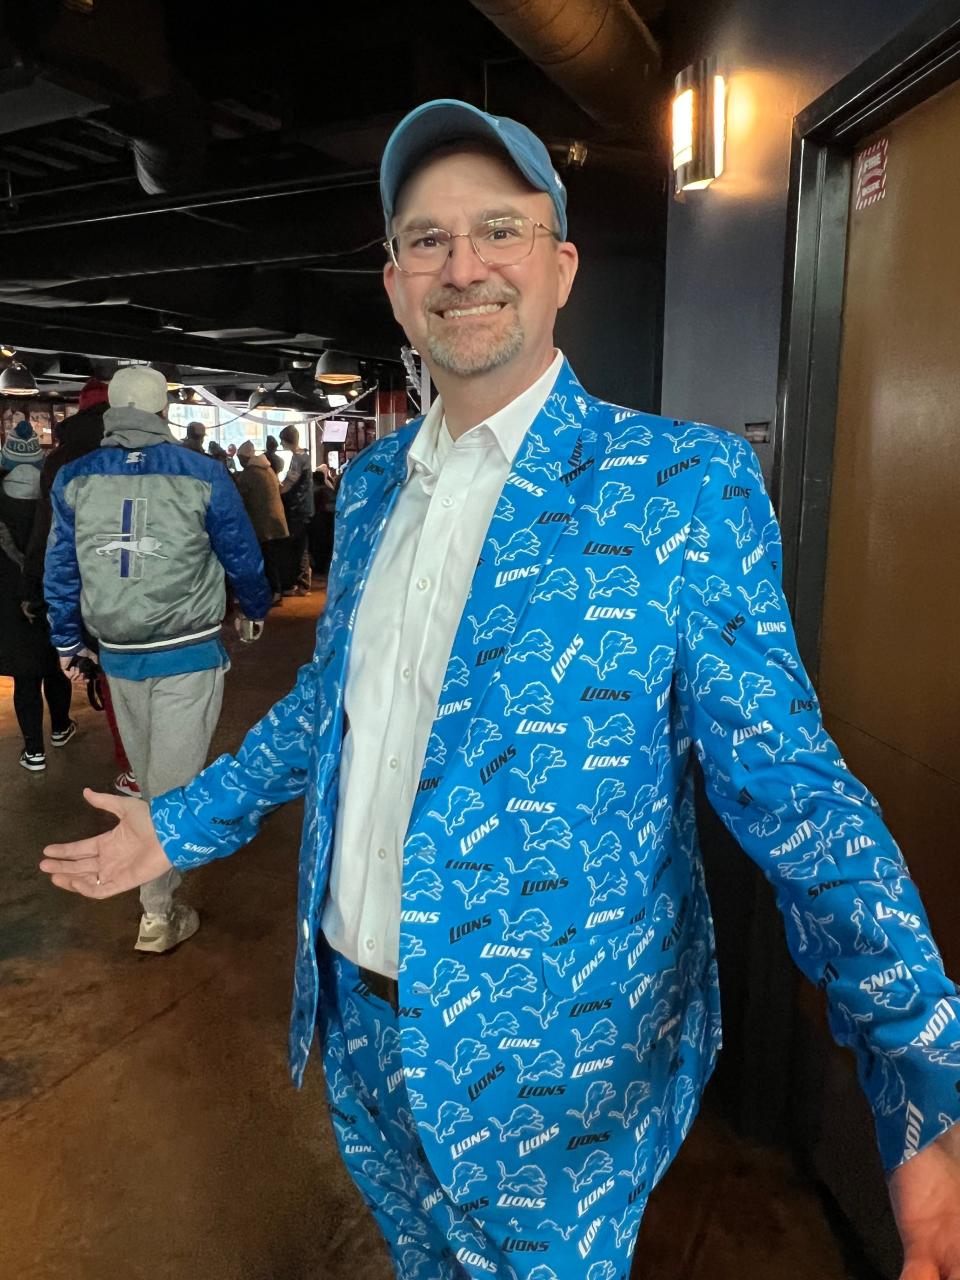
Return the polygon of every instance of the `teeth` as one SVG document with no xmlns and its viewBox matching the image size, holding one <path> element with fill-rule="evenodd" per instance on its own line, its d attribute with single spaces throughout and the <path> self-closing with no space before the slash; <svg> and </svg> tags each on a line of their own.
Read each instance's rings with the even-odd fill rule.
<svg viewBox="0 0 960 1280">
<path fill-rule="evenodd" d="M 442 313 L 445 318 L 457 318 L 470 315 L 492 314 L 498 312 L 501 308 L 503 304 L 498 303 L 494 304 L 486 304 L 468 308 L 446 310 Z"/>
</svg>

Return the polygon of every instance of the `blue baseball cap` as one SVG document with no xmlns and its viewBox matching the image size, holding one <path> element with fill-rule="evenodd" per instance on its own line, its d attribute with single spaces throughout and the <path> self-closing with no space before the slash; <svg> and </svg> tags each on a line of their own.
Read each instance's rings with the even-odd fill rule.
<svg viewBox="0 0 960 1280">
<path fill-rule="evenodd" d="M 403 183 L 418 161 L 440 146 L 453 141 L 476 139 L 494 143 L 502 148 L 531 185 L 550 196 L 557 216 L 558 229 L 562 239 L 567 237 L 566 189 L 552 163 L 546 146 L 529 128 L 510 118 L 493 116 L 465 102 L 451 99 L 441 99 L 428 102 L 414 109 L 396 126 L 385 147 L 380 167 L 380 187 L 388 234 L 390 234 L 398 194 Z"/>
</svg>

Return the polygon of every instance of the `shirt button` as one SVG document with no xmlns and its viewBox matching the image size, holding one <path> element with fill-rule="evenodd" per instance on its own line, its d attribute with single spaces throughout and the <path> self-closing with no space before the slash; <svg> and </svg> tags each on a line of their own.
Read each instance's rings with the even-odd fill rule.
<svg viewBox="0 0 960 1280">
<path fill-rule="evenodd" d="M 304 940 L 309 942 L 310 933 L 309 922 L 307 918 L 302 919 L 302 929 Z"/>
<path fill-rule="evenodd" d="M 423 591 L 427 590 L 430 585 L 430 579 L 423 577 L 417 581 L 416 585 L 418 590 Z"/>
<path fill-rule="evenodd" d="M 396 770 L 399 766 L 399 762 L 398 757 L 392 756 L 387 761 L 389 769 Z"/>
<path fill-rule="evenodd" d="M 381 861 L 386 859 L 387 853 L 386 848 L 379 848 L 377 851 L 377 856 Z"/>
<path fill-rule="evenodd" d="M 375 940 L 371 938 L 367 938 L 364 945 L 367 951 L 371 951 L 375 950 L 376 945 Z"/>
<path fill-rule="evenodd" d="M 401 676 L 403 680 L 408 681 L 412 678 L 412 671 L 410 667 L 404 667 L 401 671 Z"/>
<path fill-rule="evenodd" d="M 446 508 L 451 508 L 454 504 L 454 499 L 449 496 L 445 496 L 442 500 L 442 505 Z"/>
</svg>

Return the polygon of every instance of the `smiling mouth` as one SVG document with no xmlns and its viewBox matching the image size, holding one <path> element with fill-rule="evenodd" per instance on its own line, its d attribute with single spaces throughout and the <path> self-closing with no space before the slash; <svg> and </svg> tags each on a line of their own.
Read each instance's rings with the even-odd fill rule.
<svg viewBox="0 0 960 1280">
<path fill-rule="evenodd" d="M 486 303 L 468 307 L 448 308 L 435 313 L 445 320 L 455 320 L 465 318 L 495 314 L 501 311 L 507 305 L 504 301 L 497 303 Z"/>
</svg>

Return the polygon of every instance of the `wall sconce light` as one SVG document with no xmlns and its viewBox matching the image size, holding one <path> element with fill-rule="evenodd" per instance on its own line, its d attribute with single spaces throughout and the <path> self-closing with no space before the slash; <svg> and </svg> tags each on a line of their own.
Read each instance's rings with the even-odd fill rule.
<svg viewBox="0 0 960 1280">
<path fill-rule="evenodd" d="M 705 188 L 722 174 L 724 166 L 726 85 L 724 77 L 718 73 L 714 59 L 703 59 L 681 71 L 676 77 L 672 106 L 672 163 L 675 175 L 675 192 Z"/>
</svg>

